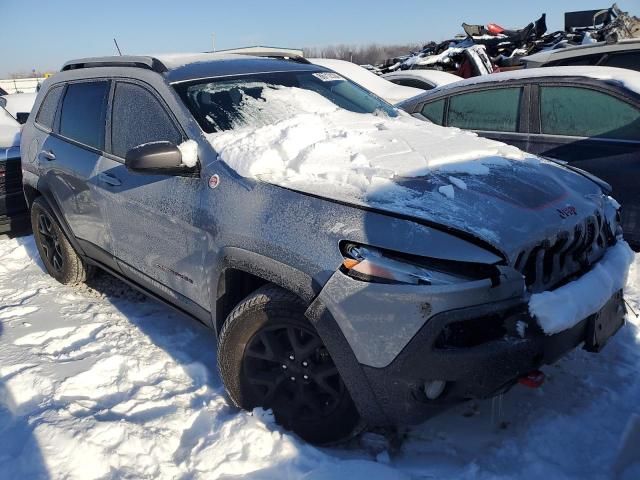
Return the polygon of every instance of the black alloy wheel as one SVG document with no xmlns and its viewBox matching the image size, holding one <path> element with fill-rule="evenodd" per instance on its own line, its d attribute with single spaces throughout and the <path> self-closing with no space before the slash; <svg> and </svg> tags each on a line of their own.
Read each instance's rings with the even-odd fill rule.
<svg viewBox="0 0 640 480">
<path fill-rule="evenodd" d="M 41 211 L 37 219 L 38 231 L 40 238 L 42 248 L 45 254 L 46 260 L 54 271 L 57 273 L 62 273 L 64 266 L 64 257 L 62 252 L 58 229 L 54 228 L 52 219 L 47 212 Z"/>
<path fill-rule="evenodd" d="M 345 393 L 345 388 L 337 369 L 318 335 L 310 329 L 295 325 L 283 324 L 269 325 L 261 330 L 251 339 L 244 353 L 243 370 L 247 381 L 253 388 L 254 393 L 252 397 L 255 403 L 273 410 L 279 422 L 290 429 L 296 420 L 314 420 L 329 416 L 336 411 Z"/>
</svg>

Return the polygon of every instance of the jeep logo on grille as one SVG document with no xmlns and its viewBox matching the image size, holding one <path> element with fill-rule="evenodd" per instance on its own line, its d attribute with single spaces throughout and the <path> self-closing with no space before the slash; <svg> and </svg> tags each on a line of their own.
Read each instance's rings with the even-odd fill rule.
<svg viewBox="0 0 640 480">
<path fill-rule="evenodd" d="M 557 211 L 561 218 L 564 219 L 568 218 L 568 217 L 577 215 L 577 210 L 575 207 L 571 206 L 567 206 L 567 207 L 559 209 L 557 209 Z"/>
</svg>

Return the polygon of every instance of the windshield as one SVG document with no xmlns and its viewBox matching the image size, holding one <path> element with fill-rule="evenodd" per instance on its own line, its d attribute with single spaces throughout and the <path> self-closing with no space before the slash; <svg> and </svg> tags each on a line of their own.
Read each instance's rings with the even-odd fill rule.
<svg viewBox="0 0 640 480">
<path fill-rule="evenodd" d="M 261 73 L 216 79 L 200 80 L 176 85 L 175 88 L 204 131 L 210 133 L 231 130 L 244 127 L 258 128 L 302 114 L 325 111 L 329 108 L 338 108 L 357 113 L 382 115 L 394 117 L 398 114 L 392 106 L 361 87 L 332 72 L 285 72 Z"/>
</svg>

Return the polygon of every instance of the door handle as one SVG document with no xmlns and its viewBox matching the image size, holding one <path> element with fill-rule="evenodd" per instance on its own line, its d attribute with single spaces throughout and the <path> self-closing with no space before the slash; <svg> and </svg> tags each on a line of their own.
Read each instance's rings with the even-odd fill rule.
<svg viewBox="0 0 640 480">
<path fill-rule="evenodd" d="M 51 161 L 56 159 L 56 158 L 55 154 L 52 151 L 48 150 L 43 150 L 40 152 L 40 156 L 48 161 Z"/>
<path fill-rule="evenodd" d="M 121 185 L 121 181 L 117 178 L 109 174 L 103 173 L 98 174 L 98 179 L 102 182 L 109 185 L 114 186 L 119 186 Z"/>
</svg>

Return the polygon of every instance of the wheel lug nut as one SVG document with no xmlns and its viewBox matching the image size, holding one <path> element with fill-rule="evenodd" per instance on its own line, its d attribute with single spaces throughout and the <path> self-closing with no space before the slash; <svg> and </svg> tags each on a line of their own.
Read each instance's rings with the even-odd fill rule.
<svg viewBox="0 0 640 480">
<path fill-rule="evenodd" d="M 303 361 L 302 363 L 303 367 L 307 367 L 308 366 L 308 362 L 307 361 Z"/>
<path fill-rule="evenodd" d="M 291 360 L 295 360 L 295 359 L 294 355 L 290 355 L 289 358 Z"/>
<path fill-rule="evenodd" d="M 282 364 L 284 365 L 281 366 L 283 367 L 281 368 L 286 370 L 287 369 L 287 365 Z"/>
<path fill-rule="evenodd" d="M 290 378 L 291 381 L 295 381 L 297 379 L 293 376 L 291 377 Z"/>
<path fill-rule="evenodd" d="M 309 379 L 308 375 L 305 374 L 303 377 L 306 381 L 307 380 Z"/>
</svg>

